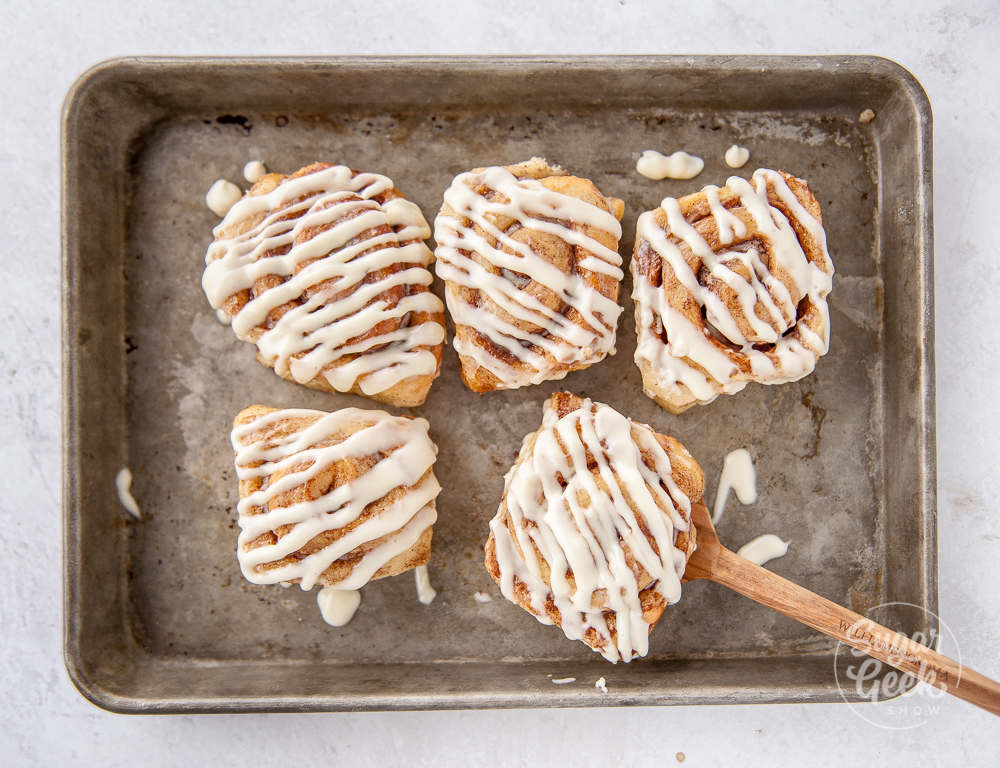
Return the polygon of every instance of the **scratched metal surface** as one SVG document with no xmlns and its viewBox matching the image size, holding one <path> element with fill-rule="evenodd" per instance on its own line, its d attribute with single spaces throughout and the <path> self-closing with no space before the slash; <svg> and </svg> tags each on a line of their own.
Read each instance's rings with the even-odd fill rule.
<svg viewBox="0 0 1000 768">
<path fill-rule="evenodd" d="M 592 397 L 681 440 L 705 468 L 710 504 L 725 452 L 747 446 L 759 470 L 759 500 L 747 508 L 732 497 L 718 533 L 733 548 L 769 531 L 793 542 L 771 569 L 859 612 L 903 595 L 936 605 L 927 500 L 910 509 L 885 472 L 917 486 L 929 467 L 924 450 L 933 427 L 920 416 L 931 393 L 910 384 L 897 350 L 922 329 L 926 303 L 918 284 L 887 289 L 887 260 L 913 259 L 912 268 L 927 276 L 929 252 L 909 252 L 885 238 L 886 164 L 881 150 L 891 129 L 909 138 L 915 120 L 898 84 L 859 92 L 834 65 L 782 74 L 780 60 L 770 60 L 776 96 L 760 104 L 712 93 L 712 81 L 724 92 L 755 71 L 751 60 L 688 66 L 669 59 L 652 61 L 681 84 L 648 87 L 629 99 L 585 98 L 587 78 L 563 74 L 562 100 L 544 95 L 559 84 L 559 67 L 535 63 L 547 86 L 504 100 L 526 75 L 497 66 L 476 72 L 497 82 L 497 98 L 471 97 L 474 79 L 430 71 L 407 99 L 386 102 L 376 84 L 433 64 L 387 62 L 359 68 L 338 101 L 336 88 L 350 64 L 298 71 L 289 61 L 266 70 L 255 84 L 239 73 L 239 62 L 147 62 L 143 83 L 123 82 L 120 69 L 69 108 L 68 139 L 104 107 L 128 114 L 118 136 L 104 137 L 122 157 L 114 194 L 102 199 L 81 194 L 89 177 L 80 148 L 65 214 L 82 233 L 89 213 L 121 222 L 119 239 L 67 277 L 77 299 L 67 304 L 71 375 L 67 422 L 72 443 L 67 468 L 91 479 L 69 499 L 67 661 L 82 690 L 105 707 L 130 710 L 318 709 L 832 699 L 831 640 L 716 585 L 693 582 L 653 631 L 648 658 L 615 668 L 504 600 L 482 567 L 482 545 L 502 491 L 502 478 L 525 434 L 537 428 L 545 396 L 561 388 Z M 774 388 L 751 384 L 744 392 L 674 417 L 645 397 L 632 359 L 635 341 L 629 278 L 622 286 L 617 356 L 556 383 L 479 396 L 462 387 L 451 347 L 425 406 L 401 411 L 426 417 L 440 451 L 436 471 L 442 484 L 430 571 L 439 596 L 428 608 L 417 602 L 410 573 L 369 584 L 355 619 L 344 629 L 322 622 L 313 593 L 245 583 L 234 555 L 236 486 L 228 437 L 232 417 L 248 404 L 309 408 L 384 407 L 359 397 L 315 392 L 282 380 L 254 361 L 254 349 L 216 321 L 199 284 L 214 217 L 203 204 L 204 192 L 218 176 L 242 183 L 241 168 L 251 158 L 286 173 L 317 159 L 384 173 L 432 219 L 454 173 L 543 155 L 627 202 L 621 251 L 628 265 L 637 215 L 663 198 L 724 180 L 732 172 L 721 159 L 731 142 L 749 147 L 753 167 L 781 168 L 809 180 L 822 206 L 836 276 L 831 297 L 832 345 L 811 377 Z M 687 149 L 705 158 L 705 171 L 694 181 L 648 181 L 634 172 L 635 156 L 645 148 Z M 131 466 L 144 520 L 126 520 L 116 505 L 113 478 L 118 466 Z M 600 97 L 617 77 L 648 83 L 628 60 L 607 60 L 589 73 Z M 897 126 L 859 125 L 860 97 L 899 115 Z M 898 446 L 886 426 L 893 419 L 917 420 L 918 442 Z M 104 594 L 100 617 L 82 618 L 83 603 Z M 816 104 L 784 90 L 814 82 Z M 293 93 L 304 82 L 324 89 L 320 98 Z M 576 686 L 551 686 L 548 675 L 578 677 Z M 908 532 L 899 551 L 885 522 Z M 612 694 L 597 694 L 592 682 L 603 674 Z M 184 66 L 202 78 L 195 86 L 178 76 Z M 667 99 L 695 71 L 703 79 Z M 495 598 L 487 604 L 473 600 L 477 590 Z"/>
</svg>

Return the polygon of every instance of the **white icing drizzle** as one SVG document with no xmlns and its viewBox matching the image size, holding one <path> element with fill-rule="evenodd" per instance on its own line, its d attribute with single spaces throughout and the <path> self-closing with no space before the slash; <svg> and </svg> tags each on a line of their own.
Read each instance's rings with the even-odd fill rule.
<svg viewBox="0 0 1000 768">
<path fill-rule="evenodd" d="M 550 681 L 555 685 L 563 685 L 572 683 L 576 681 L 576 677 L 567 677 L 563 678 L 554 678 Z"/>
<path fill-rule="evenodd" d="M 757 499 L 756 474 L 751 455 L 748 450 L 740 448 L 730 452 L 725 456 L 717 490 L 712 520 L 713 524 L 718 524 L 722 517 L 730 490 L 734 490 L 740 502 L 745 505 L 754 503 Z"/>
<path fill-rule="evenodd" d="M 243 192 L 239 187 L 225 179 L 220 178 L 211 185 L 205 197 L 206 204 L 211 211 L 220 217 L 225 217 L 232 208 L 243 196 Z"/>
<path fill-rule="evenodd" d="M 703 190 L 722 245 L 717 253 L 685 218 L 676 198 L 664 198 L 659 209 L 667 216 L 666 230 L 657 223 L 654 210 L 642 213 L 637 221 L 637 242 L 645 241 L 662 260 L 664 279 L 672 273 L 705 312 L 706 319 L 738 349 L 724 347 L 682 313 L 661 286 L 654 287 L 648 277 L 639 273 L 635 257 L 632 262 L 638 341 L 635 356 L 637 364 L 648 362 L 658 375 L 657 386 L 670 394 L 685 386 L 698 402 L 708 403 L 720 393 L 736 394 L 751 380 L 774 384 L 798 380 L 812 372 L 818 358 L 828 351 L 829 313 L 826 298 L 832 287 L 833 269 L 822 224 L 807 212 L 779 172 L 759 168 L 750 181 L 735 176 L 728 178 L 726 191 L 738 197 L 745 216 L 753 220 L 757 236 L 768 242 L 768 254 L 762 254 L 751 242 L 745 250 L 726 250 L 734 241 L 749 236 L 746 221 L 720 203 L 719 188 L 707 185 Z M 683 241 L 711 275 L 734 291 L 743 317 L 753 331 L 754 339 L 745 337 L 731 311 L 716 293 L 701 284 L 678 243 Z M 768 202 L 769 185 L 822 254 L 811 262 L 790 222 L 781 211 Z M 797 317 L 797 303 L 786 282 L 790 283 L 797 295 L 807 297 L 820 316 L 820 335 Z M 749 282 L 732 268 L 738 264 L 750 274 Z M 750 373 L 741 370 L 736 359 L 748 361 Z M 669 343 L 664 343 L 658 329 L 665 329 Z M 773 345 L 766 351 L 755 348 L 759 343 Z"/>
<path fill-rule="evenodd" d="M 482 592 L 478 591 L 474 593 L 473 597 L 476 602 L 483 604 L 492 602 L 492 598 L 489 594 Z"/>
<path fill-rule="evenodd" d="M 489 349 L 455 338 L 455 350 L 494 374 L 506 388 L 515 388 L 565 376 L 553 375 L 544 356 L 532 348 L 539 348 L 563 365 L 597 361 L 614 352 L 615 333 L 621 306 L 589 285 L 580 274 L 568 274 L 495 226 L 496 217 L 510 217 L 523 227 L 556 236 L 568 244 L 585 249 L 590 253 L 577 264 L 580 269 L 611 276 L 617 281 L 623 277 L 621 256 L 582 230 L 569 227 L 566 221 L 610 233 L 618 241 L 622 228 L 614 215 L 584 200 L 548 189 L 536 179 L 519 179 L 503 166 L 459 174 L 445 193 L 444 201 L 459 217 L 442 214 L 435 219 L 436 269 L 439 278 L 478 291 L 504 314 L 465 302 L 451 284 L 446 287 L 447 306 L 456 326 L 471 326 L 531 369 L 521 371 L 496 357 Z M 531 280 L 548 288 L 584 322 L 575 322 L 564 312 L 556 312 L 520 286 Z M 483 268 L 471 254 L 500 268 L 500 275 Z M 497 199 L 488 200 L 476 190 L 485 186 L 497 193 Z M 530 328 L 526 329 L 509 321 L 509 317 Z"/>
<path fill-rule="evenodd" d="M 425 605 L 431 604 L 436 597 L 437 593 L 430 581 L 428 569 L 426 565 L 420 565 L 415 568 L 414 572 L 416 588 L 419 602 Z"/>
<path fill-rule="evenodd" d="M 301 589 L 309 591 L 332 563 L 360 548 L 363 553 L 346 576 L 334 585 L 337 591 L 361 589 L 388 561 L 410 549 L 437 518 L 434 501 L 441 489 L 432 472 L 428 473 L 436 458 L 436 448 L 429 438 L 427 420 L 391 416 L 384 412 L 349 408 L 331 413 L 301 409 L 277 410 L 233 429 L 232 436 L 238 479 L 269 478 L 278 472 L 280 478 L 241 498 L 238 505 L 239 522 L 238 557 L 243 575 L 254 584 L 271 584 L 299 580 Z M 379 457 L 368 471 L 312 500 L 301 500 L 292 491 L 312 481 L 337 461 L 348 458 Z M 322 533 L 347 528 L 360 519 L 367 507 L 400 487 L 407 491 L 384 509 L 355 525 L 346 533 L 310 555 L 274 567 Z M 248 548 L 257 538 L 282 526 L 291 526 L 275 543 Z M 283 437 L 269 436 L 268 428 L 290 419 L 296 427 Z M 363 426 L 339 442 L 330 443 L 360 422 Z"/>
<path fill-rule="evenodd" d="M 741 168 L 749 161 L 750 153 L 748 149 L 734 144 L 729 147 L 725 152 L 724 159 L 727 165 L 732 168 Z"/>
<path fill-rule="evenodd" d="M 586 400 L 580 408 L 559 418 L 556 409 L 547 404 L 540 431 L 527 437 L 517 461 L 505 478 L 505 499 L 516 542 L 503 518 L 503 505 L 490 523 L 500 572 L 500 588 L 505 597 L 515 603 L 515 578 L 529 590 L 532 614 L 543 624 L 553 623 L 546 613 L 546 599 L 551 599 L 560 613 L 562 629 L 569 639 L 582 639 L 588 630 L 594 630 L 605 646 L 599 651 L 608 661 L 629 660 L 648 653 L 649 626 L 643 616 L 637 575 L 626 561 L 625 548 L 652 579 L 650 586 L 670 604 L 678 602 L 687 555 L 675 546 L 678 531 L 689 529 L 691 502 L 672 480 L 670 460 L 649 426 L 634 423 L 608 406 Z M 602 483 L 599 487 L 588 465 L 587 451 L 597 463 Z M 616 637 L 613 642 L 606 617 L 615 614 Z M 544 561 L 551 585 L 546 583 L 536 548 Z M 604 605 L 594 605 L 594 592 L 604 594 Z M 643 460 L 643 452 L 654 462 L 653 470 Z"/>
<path fill-rule="evenodd" d="M 319 590 L 317 594 L 317 601 L 322 617 L 326 623 L 336 627 L 344 626 L 350 622 L 361 602 L 361 594 L 359 590 L 344 590 L 328 586 Z"/>
<path fill-rule="evenodd" d="M 607 686 L 605 677 L 601 676 L 595 683 L 595 687 L 601 691 L 605 694 L 609 692 Z"/>
<path fill-rule="evenodd" d="M 654 180 L 660 180 L 667 178 L 682 180 L 690 179 L 700 174 L 704 167 L 704 160 L 681 150 L 666 156 L 655 150 L 645 150 L 637 162 L 636 171 L 645 177 Z"/>
<path fill-rule="evenodd" d="M 442 343 L 445 329 L 439 322 L 429 320 L 347 344 L 389 320 L 390 324 L 413 313 L 442 313 L 442 301 L 429 291 L 411 291 L 392 306 L 378 296 L 399 286 L 429 286 L 433 279 L 427 267 L 434 258 L 423 241 L 431 234 L 418 206 L 400 197 L 381 204 L 373 198 L 394 188 L 389 178 L 368 172 L 355 175 L 346 166 L 335 166 L 282 182 L 268 194 L 248 195 L 235 204 L 215 231 L 217 239 L 208 249 L 202 285 L 212 307 L 220 310 L 231 296 L 253 287 L 259 278 L 278 275 L 285 280 L 246 303 L 231 322 L 237 337 L 257 344 L 261 360 L 303 385 L 321 374 L 336 391 L 348 392 L 357 384 L 365 395 L 375 395 L 410 377 L 435 373 L 438 360 L 428 348 Z M 247 219 L 260 219 L 243 234 L 221 240 L 222 232 Z M 270 329 L 263 328 L 273 311 L 302 297 L 307 300 L 284 313 Z M 411 265 L 368 283 L 363 282 L 372 274 L 400 264 Z M 326 228 L 309 238 L 306 233 L 313 228 Z M 358 355 L 346 363 L 340 360 L 348 355 Z"/>
<path fill-rule="evenodd" d="M 118 498 L 121 505 L 127 512 L 135 518 L 141 520 L 142 516 L 140 509 L 137 502 L 131 492 L 132 474 L 129 468 L 121 468 L 116 476 L 115 482 Z"/>
<path fill-rule="evenodd" d="M 267 173 L 267 169 L 263 162 L 256 160 L 247 162 L 243 169 L 243 175 L 247 182 L 254 184 Z"/>
<path fill-rule="evenodd" d="M 722 516 L 729 491 L 733 490 L 742 504 L 752 504 L 757 500 L 756 473 L 750 453 L 745 449 L 737 449 L 727 454 L 724 460 L 715 502 L 715 507 L 712 520 L 714 524 L 718 523 Z M 765 534 L 752 540 L 738 550 L 738 555 L 759 565 L 783 556 L 787 553 L 789 543 L 772 534 Z"/>
<path fill-rule="evenodd" d="M 740 548 L 736 554 L 761 566 L 773 559 L 779 558 L 787 554 L 789 543 L 782 540 L 774 534 L 764 534 L 752 540 Z"/>
</svg>

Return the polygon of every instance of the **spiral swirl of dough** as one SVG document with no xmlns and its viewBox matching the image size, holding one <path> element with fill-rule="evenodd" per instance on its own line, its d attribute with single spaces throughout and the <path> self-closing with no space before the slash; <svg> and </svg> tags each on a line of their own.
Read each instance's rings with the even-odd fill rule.
<svg viewBox="0 0 1000 768">
<path fill-rule="evenodd" d="M 635 359 L 642 373 L 645 392 L 675 414 L 694 404 L 711 402 L 719 393 L 737 393 L 751 381 L 772 384 L 797 380 L 811 373 L 830 343 L 827 297 L 832 287 L 833 264 L 828 252 L 819 204 L 806 182 L 783 172 L 759 169 L 749 181 L 733 176 L 723 188 L 711 186 L 680 199 L 665 198 L 659 208 L 639 216 L 632 268 L 638 340 Z"/>
</svg>

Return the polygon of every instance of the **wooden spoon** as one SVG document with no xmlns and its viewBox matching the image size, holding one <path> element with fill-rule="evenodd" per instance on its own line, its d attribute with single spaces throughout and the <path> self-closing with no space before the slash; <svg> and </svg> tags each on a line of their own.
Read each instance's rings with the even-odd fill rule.
<svg viewBox="0 0 1000 768">
<path fill-rule="evenodd" d="M 692 518 L 697 530 L 697 549 L 688 561 L 684 580 L 706 579 L 716 582 L 859 650 L 903 672 L 1000 716 L 1000 683 L 961 665 L 956 661 L 803 588 L 741 557 L 721 545 L 705 503 L 693 504 Z"/>
</svg>

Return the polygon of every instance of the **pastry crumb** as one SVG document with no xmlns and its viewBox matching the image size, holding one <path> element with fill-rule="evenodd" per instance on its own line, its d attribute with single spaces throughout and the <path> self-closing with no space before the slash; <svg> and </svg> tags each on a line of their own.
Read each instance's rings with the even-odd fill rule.
<svg viewBox="0 0 1000 768">
<path fill-rule="evenodd" d="M 609 693 L 607 686 L 605 677 L 601 676 L 595 683 L 595 688 L 599 689 L 604 693 Z"/>
<path fill-rule="evenodd" d="M 576 681 L 576 677 L 567 677 L 563 678 L 554 678 L 550 681 L 556 685 L 563 685 L 572 683 Z"/>
<path fill-rule="evenodd" d="M 858 118 L 859 122 L 863 124 L 869 123 L 875 119 L 876 113 L 872 109 L 868 108 L 861 112 Z"/>
</svg>

